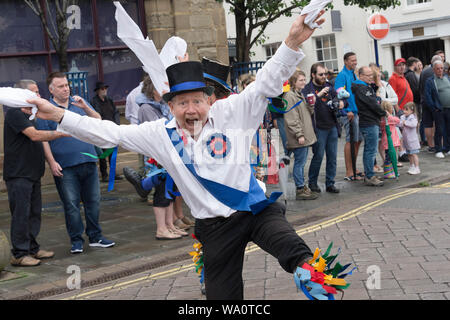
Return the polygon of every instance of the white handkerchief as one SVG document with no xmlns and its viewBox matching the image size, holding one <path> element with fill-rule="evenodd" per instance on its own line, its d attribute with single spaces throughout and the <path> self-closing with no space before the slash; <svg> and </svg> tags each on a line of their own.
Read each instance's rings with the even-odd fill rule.
<svg viewBox="0 0 450 320">
<path fill-rule="evenodd" d="M 187 50 L 187 44 L 185 40 L 177 36 L 173 36 L 167 40 L 159 55 L 166 70 L 170 66 L 174 64 L 179 62 L 177 58 L 179 56 L 183 57 Z"/>
<path fill-rule="evenodd" d="M 332 0 L 312 0 L 307 6 L 302 9 L 301 15 L 302 15 L 306 14 L 305 23 L 306 24 L 312 29 L 314 29 L 320 27 L 317 23 L 314 22 L 321 10 L 325 8 L 328 4 L 332 2 Z"/>
<path fill-rule="evenodd" d="M 16 88 L 8 87 L 0 87 L 0 104 L 3 104 L 4 106 L 16 108 L 32 107 L 32 114 L 29 119 L 33 120 L 38 109 L 34 104 L 30 104 L 25 101 L 29 99 L 37 98 L 37 94 L 27 89 Z"/>
<path fill-rule="evenodd" d="M 168 82 L 168 80 L 163 63 L 160 58 L 156 48 L 152 40 L 144 39 L 142 33 L 137 25 L 129 16 L 118 0 L 113 2 L 116 7 L 115 18 L 117 22 L 117 35 L 134 53 L 143 64 L 143 68 L 149 75 L 156 89 L 161 96 L 164 91 L 169 91 L 169 86 L 164 82 Z"/>
</svg>

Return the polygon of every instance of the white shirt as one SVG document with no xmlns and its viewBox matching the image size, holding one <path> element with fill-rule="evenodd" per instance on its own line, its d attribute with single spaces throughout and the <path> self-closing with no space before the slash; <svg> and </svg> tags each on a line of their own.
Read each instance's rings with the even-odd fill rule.
<svg viewBox="0 0 450 320">
<path fill-rule="evenodd" d="M 139 82 L 141 83 L 128 94 L 126 99 L 125 114 L 125 118 L 132 124 L 139 124 L 138 115 L 139 107 L 136 102 L 136 97 L 142 90 L 143 82 Z"/>
<path fill-rule="evenodd" d="M 263 118 L 268 102 L 267 97 L 274 97 L 281 94 L 283 84 L 293 73 L 304 56 L 302 50 L 296 51 L 292 50 L 283 43 L 272 58 L 257 73 L 256 80 L 240 93 L 214 103 L 210 110 L 207 122 L 196 141 L 188 136 L 184 148 L 189 157 L 193 159 L 194 166 L 197 174 L 203 178 L 243 191 L 248 191 L 251 173 L 249 154 L 252 139 Z M 218 217 L 227 217 L 237 210 L 230 208 L 213 197 L 191 173 L 181 160 L 177 150 L 172 143 L 165 128 L 177 128 L 176 118 L 166 124 L 164 119 L 137 125 L 123 125 L 119 126 L 112 122 L 82 116 L 66 111 L 62 121 L 58 128 L 63 131 L 68 132 L 78 139 L 88 142 L 103 148 L 109 148 L 119 145 L 126 149 L 155 158 L 167 171 L 173 179 L 195 218 L 200 219 Z M 221 133 L 225 135 L 228 141 L 227 156 L 223 158 L 212 157 L 207 142 L 214 133 Z"/>
</svg>

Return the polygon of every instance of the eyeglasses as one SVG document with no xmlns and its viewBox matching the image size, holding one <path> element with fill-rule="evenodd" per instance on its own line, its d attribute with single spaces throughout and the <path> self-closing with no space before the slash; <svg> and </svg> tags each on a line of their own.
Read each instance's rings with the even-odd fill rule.
<svg viewBox="0 0 450 320">
<path fill-rule="evenodd" d="M 317 73 L 318 76 L 323 76 L 328 73 Z"/>
</svg>

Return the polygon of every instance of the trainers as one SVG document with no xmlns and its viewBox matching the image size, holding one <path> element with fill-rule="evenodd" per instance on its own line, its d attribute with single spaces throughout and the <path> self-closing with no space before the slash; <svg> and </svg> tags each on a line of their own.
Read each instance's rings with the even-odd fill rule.
<svg viewBox="0 0 450 320">
<path fill-rule="evenodd" d="M 304 186 L 304 187 L 297 189 L 296 194 L 296 200 L 313 200 L 318 198 L 318 194 L 316 193 L 311 192 L 311 191 L 308 187 Z"/>
<path fill-rule="evenodd" d="M 441 152 L 437 152 L 435 155 L 435 157 L 440 159 L 445 158 L 444 154 Z"/>
<path fill-rule="evenodd" d="M 73 242 L 72 247 L 70 252 L 73 254 L 76 254 L 84 252 L 83 251 L 83 244 L 81 243 L 74 243 Z"/>
<path fill-rule="evenodd" d="M 92 247 L 99 247 L 106 248 L 111 247 L 115 245 L 115 242 L 114 242 L 102 237 L 98 241 L 92 242 L 89 243 L 89 246 Z"/>
<path fill-rule="evenodd" d="M 12 257 L 10 261 L 10 262 L 12 266 L 23 267 L 29 267 L 36 266 L 40 265 L 41 261 L 30 256 L 25 256 L 18 258 Z"/>
<path fill-rule="evenodd" d="M 46 259 L 53 258 L 54 256 L 54 252 L 50 251 L 43 250 L 39 250 L 36 254 L 32 255 L 31 256 L 35 259 Z"/>
<path fill-rule="evenodd" d="M 373 176 L 369 179 L 365 177 L 364 180 L 365 185 L 372 186 L 383 186 L 384 182 L 380 180 L 375 176 Z"/>
<path fill-rule="evenodd" d="M 436 151 L 435 147 L 428 147 L 427 150 L 429 153 L 435 153 Z"/>
<path fill-rule="evenodd" d="M 420 174 L 420 169 L 417 167 L 413 166 L 408 172 L 408 174 L 415 175 Z"/>
<path fill-rule="evenodd" d="M 338 193 L 341 191 L 334 186 L 336 185 L 331 185 L 327 187 L 326 188 L 326 192 L 333 193 Z"/>
<path fill-rule="evenodd" d="M 143 198 L 147 198 L 147 197 L 150 192 L 143 189 L 141 184 L 142 178 L 136 171 L 129 167 L 124 167 L 123 170 L 124 175 L 127 180 L 135 187 L 136 191 L 142 199 Z"/>
</svg>

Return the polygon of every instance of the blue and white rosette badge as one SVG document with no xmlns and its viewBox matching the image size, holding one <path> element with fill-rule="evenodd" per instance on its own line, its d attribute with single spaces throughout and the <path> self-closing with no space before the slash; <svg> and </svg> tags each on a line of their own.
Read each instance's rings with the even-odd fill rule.
<svg viewBox="0 0 450 320">
<path fill-rule="evenodd" d="M 230 152 L 231 148 L 231 144 L 229 139 L 222 133 L 214 133 L 206 140 L 206 144 L 208 152 L 211 156 L 212 157 L 216 159 L 222 159 L 226 157 Z"/>
</svg>

